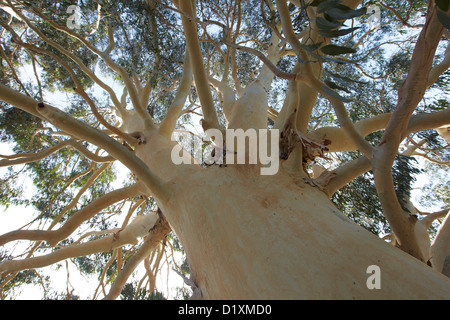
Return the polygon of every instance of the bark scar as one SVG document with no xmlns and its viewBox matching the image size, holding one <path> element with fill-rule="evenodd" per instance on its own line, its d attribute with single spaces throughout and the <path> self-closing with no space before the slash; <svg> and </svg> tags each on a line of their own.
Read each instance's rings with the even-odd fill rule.
<svg viewBox="0 0 450 320">
<path fill-rule="evenodd" d="M 280 158 L 284 160 L 288 159 L 289 155 L 297 145 L 301 143 L 303 151 L 302 153 L 303 161 L 304 165 L 311 161 L 314 161 L 315 157 L 320 157 L 329 160 L 324 154 L 328 149 L 327 145 L 331 144 L 331 141 L 327 139 L 323 139 L 323 141 L 316 141 L 308 137 L 304 134 L 297 130 L 296 131 L 295 122 L 296 108 L 287 119 L 280 135 L 279 146 L 280 154 Z"/>
<path fill-rule="evenodd" d="M 336 171 L 334 170 L 331 171 L 325 170 L 319 177 L 315 179 L 309 178 L 304 178 L 304 181 L 308 184 L 318 188 L 322 191 L 324 191 L 326 186 L 328 185 L 332 178 L 333 179 L 336 175 Z"/>
<path fill-rule="evenodd" d="M 188 278 L 177 270 L 175 268 L 174 271 L 180 276 L 181 276 L 186 285 L 190 286 L 193 292 L 192 296 L 188 299 L 191 300 L 203 300 L 203 298 L 202 291 L 192 279 Z"/>
</svg>

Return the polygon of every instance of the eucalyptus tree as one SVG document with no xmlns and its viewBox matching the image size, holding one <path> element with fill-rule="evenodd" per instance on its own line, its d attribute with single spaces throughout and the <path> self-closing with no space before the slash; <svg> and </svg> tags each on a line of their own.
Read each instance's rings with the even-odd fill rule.
<svg viewBox="0 0 450 320">
<path fill-rule="evenodd" d="M 172 267 L 192 289 L 193 298 L 215 299 L 412 298 L 447 298 L 450 292 L 450 282 L 445 275 L 450 258 L 448 208 L 426 213 L 415 206 L 411 193 L 418 170 L 418 156 L 429 162 L 425 175 L 447 167 L 450 118 L 447 100 L 449 52 L 446 48 L 450 16 L 448 1 L 399 1 L 319 0 L 205 1 L 177 0 L 59 2 L 2 0 L 1 82 L 0 87 L 2 140 L 11 143 L 15 154 L 1 156 L 0 165 L 9 168 L 0 185 L 2 204 L 32 205 L 38 214 L 26 227 L 0 235 L 2 294 L 27 281 L 46 283 L 39 269 L 71 258 L 82 272 L 98 274 L 99 286 L 91 298 L 162 298 L 154 283 L 162 262 L 174 257 L 174 250 L 184 252 L 187 260 L 181 265 L 173 258 Z M 20 192 L 15 181 L 24 174 L 31 178 L 37 193 L 28 198 Z M 131 284 L 132 274 L 141 263 L 146 271 L 140 282 Z M 117 187 L 118 167 L 129 169 L 128 181 Z M 10 251 L 14 243 L 29 244 L 19 255 Z M 370 270 L 377 270 L 377 287 L 370 286 Z M 436 197 L 443 199 L 449 188 L 444 186 Z"/>
</svg>

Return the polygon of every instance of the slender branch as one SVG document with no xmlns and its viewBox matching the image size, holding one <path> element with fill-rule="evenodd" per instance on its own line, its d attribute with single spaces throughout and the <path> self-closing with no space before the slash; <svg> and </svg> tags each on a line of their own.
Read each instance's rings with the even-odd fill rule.
<svg viewBox="0 0 450 320">
<path fill-rule="evenodd" d="M 443 60 L 438 64 L 433 67 L 430 71 L 428 76 L 427 85 L 428 88 L 433 84 L 436 82 L 440 75 L 442 75 L 449 67 L 450 69 L 450 42 L 447 46 L 444 56 Z"/>
<path fill-rule="evenodd" d="M 135 109 L 143 120 L 145 124 L 148 128 L 154 128 L 154 124 L 149 113 L 144 108 L 139 98 L 136 88 L 124 68 L 114 62 L 109 56 L 110 51 L 115 47 L 112 28 L 109 26 L 108 28 L 109 44 L 106 50 L 103 52 L 96 48 L 86 39 L 67 27 L 59 25 L 53 21 L 41 12 L 35 11 L 36 14 L 48 22 L 56 29 L 65 33 L 81 42 L 92 52 L 100 57 L 110 68 L 121 76 L 126 86 Z M 34 26 L 34 30 L 41 36 L 41 32 Z"/>
<path fill-rule="evenodd" d="M 17 73 L 15 70 L 14 66 L 11 61 L 6 55 L 1 45 L 0 48 L 0 54 L 2 57 L 7 63 L 12 73 L 14 78 L 16 81 L 28 96 L 30 96 L 30 95 L 17 74 Z M 0 22 L 0 26 L 1 25 L 5 28 L 2 30 L 6 30 L 6 26 L 8 26 Z M 18 38 L 20 37 L 16 37 L 16 39 Z"/>
<path fill-rule="evenodd" d="M 324 188 L 324 192 L 330 197 L 338 190 L 347 185 L 351 181 L 373 168 L 370 162 L 367 158 L 363 156 L 347 163 L 341 166 L 335 170 L 336 175 L 331 180 Z"/>
<path fill-rule="evenodd" d="M 149 235 L 146 238 L 144 242 L 135 255 L 129 260 L 125 266 L 118 275 L 114 281 L 112 285 L 108 294 L 104 298 L 104 300 L 114 300 L 119 296 L 121 291 L 127 280 L 131 274 L 135 269 L 151 252 L 155 250 L 158 245 L 167 235 L 171 230 L 170 226 L 163 216 L 161 215 L 159 219 L 152 228 Z"/>
<path fill-rule="evenodd" d="M 256 56 L 261 59 L 261 60 L 275 75 L 275 76 L 288 80 L 295 80 L 296 78 L 296 74 L 282 71 L 271 62 L 270 59 L 260 52 L 254 49 L 247 47 L 242 46 L 229 42 L 225 40 L 222 40 L 222 42 L 231 47 L 243 51 L 250 53 Z"/>
<path fill-rule="evenodd" d="M 77 194 L 71 201 L 53 220 L 49 228 L 49 230 L 53 228 L 60 220 L 64 215 L 64 214 L 70 210 L 74 207 L 75 207 L 81 197 L 100 175 L 103 172 L 111 165 L 108 163 L 104 163 L 96 170 L 93 173 L 86 182 L 80 189 Z"/>
<path fill-rule="evenodd" d="M 280 15 L 281 24 L 283 29 L 283 34 L 285 35 L 286 39 L 289 43 L 296 54 L 298 58 L 302 59 L 304 61 L 308 61 L 310 60 L 307 53 L 301 46 L 301 44 L 294 31 L 292 26 L 292 22 L 290 18 L 289 10 L 287 6 L 286 0 L 276 0 L 279 15 Z M 310 76 L 314 76 L 312 68 L 310 63 L 306 63 L 303 71 L 305 75 Z"/>
<path fill-rule="evenodd" d="M 44 267 L 69 258 L 84 256 L 99 252 L 106 252 L 122 246 L 126 244 L 135 244 L 139 238 L 145 236 L 152 231 L 157 221 L 157 217 L 156 214 L 150 214 L 146 216 L 136 220 L 118 234 L 116 234 L 76 245 L 69 245 L 46 255 L 19 260 L 12 260 L 6 261 L 0 264 L 0 275 L 27 269 Z M 171 229 L 167 226 L 164 230 Z"/>
<path fill-rule="evenodd" d="M 372 169 L 370 161 L 365 157 L 360 157 L 336 169 L 336 175 L 325 188 L 325 192 L 330 196 L 354 179 L 364 173 Z M 427 114 L 421 114 L 413 115 L 409 122 L 407 134 L 417 131 L 433 129 L 446 124 L 450 124 L 450 109 Z M 330 152 L 343 151 L 347 151 L 351 149 L 344 148 L 340 149 L 341 144 L 337 142 L 333 149 L 333 141 L 341 141 L 345 139 L 343 130 L 339 128 L 324 127 L 325 130 L 319 129 L 311 133 L 310 137 L 317 140 L 330 139 L 332 142 L 329 146 Z M 387 125 L 391 114 L 384 114 L 371 118 L 362 120 L 354 125 L 364 134 L 372 133 L 372 130 L 381 130 Z"/>
<path fill-rule="evenodd" d="M 0 157 L 9 157 L 9 158 L 13 157 L 16 159 L 6 159 L 0 160 L 0 167 L 11 166 L 15 165 L 28 163 L 40 160 L 49 156 L 54 153 L 70 144 L 66 141 L 63 142 L 39 152 L 35 153 L 29 153 L 17 154 L 13 156 L 6 156 L 0 155 Z"/>
<path fill-rule="evenodd" d="M 4 158 L 10 161 L 0 160 L 0 166 L 9 166 L 37 161 L 42 159 L 48 156 L 65 147 L 72 147 L 80 152 L 89 159 L 97 163 L 112 162 L 116 161 L 116 159 L 110 156 L 100 156 L 93 153 L 85 147 L 79 142 L 73 139 L 63 141 L 56 145 L 36 153 L 20 153 L 12 155 L 0 155 L 0 158 Z"/>
<path fill-rule="evenodd" d="M 428 213 L 422 212 L 418 212 L 422 215 L 427 215 L 420 221 L 422 221 L 427 229 L 431 227 L 432 223 L 437 219 L 445 218 L 449 212 L 449 208 L 447 208 L 436 212 Z"/>
<path fill-rule="evenodd" d="M 185 13 L 181 15 L 186 41 L 187 48 L 191 62 L 195 84 L 201 104 L 204 116 L 204 120 L 202 123 L 204 129 L 213 128 L 221 129 L 215 109 L 212 96 L 204 67 L 200 45 L 197 33 L 197 26 L 194 20 L 195 18 L 192 1 L 188 0 L 178 1 L 179 9 Z"/>
<path fill-rule="evenodd" d="M 393 8 L 387 5 L 380 1 L 378 2 L 383 8 L 387 9 L 393 13 L 403 26 L 406 26 L 410 28 L 419 28 L 423 26 L 424 25 L 412 25 L 408 22 L 409 16 L 409 14 L 408 13 L 406 19 L 402 19 L 404 18 Z"/>
<path fill-rule="evenodd" d="M 118 142 L 102 132 L 70 116 L 59 109 L 40 103 L 36 106 L 39 113 L 50 120 L 55 126 L 65 131 L 71 131 L 73 135 L 81 139 L 89 141 L 102 148 L 126 166 L 149 188 L 151 193 L 162 202 L 166 201 L 171 197 L 171 192 L 160 178 L 153 173 L 143 161 L 127 148 Z"/>
<path fill-rule="evenodd" d="M 332 142 L 327 146 L 330 152 L 356 151 L 357 147 L 350 138 L 348 140 L 344 129 L 339 127 L 322 127 L 310 132 L 309 132 L 308 136 L 312 138 L 321 140 L 326 139 Z M 364 137 L 371 133 L 381 130 L 385 129 L 386 126 L 391 116 L 390 113 L 383 114 L 377 115 L 371 118 L 364 119 L 357 122 L 354 125 L 355 128 L 362 137 Z"/>
<path fill-rule="evenodd" d="M 190 51 L 186 50 L 184 61 L 184 66 L 183 73 L 177 92 L 173 101 L 171 105 L 168 110 L 168 113 L 162 121 L 159 128 L 159 133 L 162 135 L 169 136 L 174 131 L 178 117 L 180 116 L 181 111 L 185 104 L 187 97 L 189 94 L 192 82 L 192 71 L 191 60 L 189 56 L 189 52 Z"/>
<path fill-rule="evenodd" d="M 88 76 L 103 89 L 108 93 L 113 103 L 117 109 L 121 110 L 122 107 L 118 100 L 116 95 L 112 88 L 107 85 L 102 81 L 88 68 L 84 64 L 81 60 L 69 51 L 62 46 L 48 38 L 45 34 L 30 21 L 19 11 L 15 8 L 13 8 L 20 18 L 34 31 L 38 34 L 40 39 L 41 39 L 53 47 L 76 63 L 87 76 Z M 14 30 L 10 27 L 0 23 L 3 27 L 13 34 L 13 37 L 15 34 Z M 45 16 L 40 16 L 45 19 Z"/>
<path fill-rule="evenodd" d="M 447 210 L 448 212 L 444 221 L 441 225 L 435 238 L 431 245 L 430 250 L 431 259 L 432 267 L 439 272 L 443 272 L 444 265 L 449 256 L 450 242 L 450 211 Z"/>
<path fill-rule="evenodd" d="M 327 86 L 319 80 L 314 76 L 307 76 L 301 79 L 306 82 L 310 86 L 319 92 L 330 101 L 334 109 L 339 122 L 341 127 L 344 131 L 347 136 L 360 151 L 369 159 L 371 159 L 373 155 L 373 148 L 369 142 L 364 139 L 364 138 L 356 128 L 354 124 L 350 119 L 343 103 L 329 94 L 323 89 Z"/>
<path fill-rule="evenodd" d="M 49 56 L 56 60 L 59 64 L 63 66 L 69 73 L 76 86 L 75 91 L 88 103 L 90 107 L 92 112 L 97 120 L 104 126 L 113 133 L 121 137 L 126 141 L 131 144 L 135 144 L 136 140 L 132 137 L 125 133 L 121 131 L 117 128 L 109 124 L 98 111 L 95 104 L 85 91 L 82 86 L 77 77 L 73 69 L 71 68 L 63 61 L 56 55 L 47 50 L 42 49 L 33 45 L 22 43 L 21 45 L 27 48 L 40 52 Z"/>
<path fill-rule="evenodd" d="M 62 227 L 56 230 L 49 230 L 45 231 L 41 230 L 18 230 L 6 233 L 0 236 L 0 246 L 12 241 L 19 240 L 42 241 L 47 241 L 50 245 L 54 246 L 60 241 L 66 238 L 76 230 L 81 223 L 91 218 L 102 210 L 113 204 L 131 197 L 139 195 L 142 191 L 140 185 L 136 184 L 129 187 L 122 188 L 111 192 L 97 199 L 80 210 L 68 219 Z"/>
<path fill-rule="evenodd" d="M 100 2 L 98 2 L 97 5 L 97 17 L 96 22 L 94 27 L 90 32 L 89 34 L 90 36 L 94 34 L 99 29 L 101 18 L 101 10 L 102 6 Z"/>
<path fill-rule="evenodd" d="M 102 287 L 102 288 L 104 295 L 106 295 L 105 288 L 104 279 L 108 270 L 112 264 L 113 264 L 117 257 L 120 248 L 116 248 L 118 249 L 114 249 L 112 254 L 108 261 L 105 265 L 100 276 L 99 283 L 93 295 L 93 300 L 95 300 L 97 296 L 97 293 L 100 287 Z"/>
</svg>

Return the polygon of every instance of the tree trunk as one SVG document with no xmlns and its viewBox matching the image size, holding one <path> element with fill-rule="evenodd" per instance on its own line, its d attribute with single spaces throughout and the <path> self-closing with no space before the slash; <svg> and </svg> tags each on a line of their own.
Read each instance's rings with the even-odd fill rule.
<svg viewBox="0 0 450 320">
<path fill-rule="evenodd" d="M 435 299 L 450 297 L 450 280 L 430 267 L 387 243 L 351 221 L 335 208 L 322 191 L 307 184 L 301 183 L 294 184 L 293 180 L 283 169 L 273 176 L 261 176 L 256 166 L 238 165 L 223 167 L 214 166 L 170 181 L 170 185 L 175 189 L 174 198 L 161 208 L 185 248 L 191 271 L 191 276 L 200 289 L 205 299 Z M 366 271 L 371 264 L 380 267 L 381 289 L 369 289 L 366 283 L 371 274 Z"/>
</svg>

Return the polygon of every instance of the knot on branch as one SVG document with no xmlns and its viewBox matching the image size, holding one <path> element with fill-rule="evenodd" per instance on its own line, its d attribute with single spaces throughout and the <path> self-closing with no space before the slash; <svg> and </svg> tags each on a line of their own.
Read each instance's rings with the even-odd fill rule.
<svg viewBox="0 0 450 320">
<path fill-rule="evenodd" d="M 320 157 L 329 160 L 324 154 L 328 149 L 327 145 L 331 144 L 331 141 L 326 139 L 322 141 L 316 141 L 308 137 L 296 129 L 295 120 L 296 110 L 294 110 L 292 114 L 288 117 L 281 133 L 280 134 L 279 146 L 280 154 L 280 159 L 286 160 L 295 147 L 301 144 L 302 148 L 302 157 L 303 165 L 306 166 L 310 162 L 315 160 L 315 158 Z"/>
<path fill-rule="evenodd" d="M 137 144 L 139 145 L 146 144 L 147 142 L 145 137 L 143 133 L 139 131 L 137 131 L 129 134 L 129 135 L 137 140 Z"/>
<path fill-rule="evenodd" d="M 325 187 L 329 184 L 329 183 L 336 175 L 336 171 L 334 170 L 330 171 L 326 170 L 317 178 L 313 179 L 309 178 L 304 178 L 304 182 L 312 186 L 317 188 L 322 191 L 326 191 Z"/>
<path fill-rule="evenodd" d="M 171 228 L 168 222 L 164 216 L 159 206 L 156 212 L 158 216 L 158 219 L 153 226 L 149 229 L 149 233 L 155 232 L 159 232 L 168 233 L 171 231 Z"/>
</svg>

